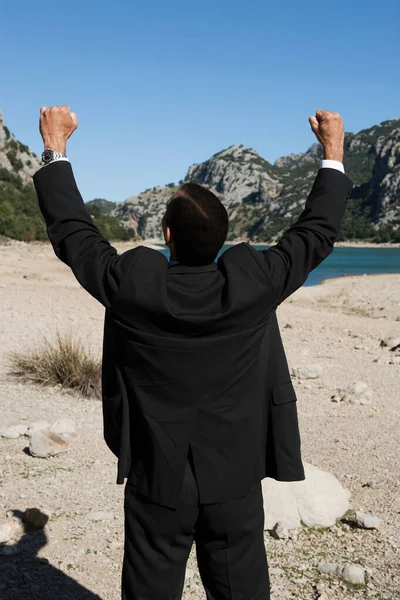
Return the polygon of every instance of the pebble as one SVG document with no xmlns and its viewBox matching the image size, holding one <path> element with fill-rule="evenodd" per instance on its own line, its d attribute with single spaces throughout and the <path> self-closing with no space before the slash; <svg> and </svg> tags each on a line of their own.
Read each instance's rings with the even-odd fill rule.
<svg viewBox="0 0 400 600">
<path fill-rule="evenodd" d="M 321 364 L 310 364 L 306 365 L 294 366 L 291 370 L 292 375 L 297 378 L 306 379 L 313 379 L 320 378 L 323 372 L 323 368 Z"/>
<path fill-rule="evenodd" d="M 340 402 L 352 404 L 365 405 L 370 405 L 372 400 L 372 391 L 366 383 L 362 381 L 357 381 L 352 383 L 343 389 L 337 389 L 331 397 L 331 401 L 339 403 Z"/>
<path fill-rule="evenodd" d="M 341 577 L 346 581 L 353 584 L 365 584 L 365 569 L 360 565 L 348 563 L 342 567 L 341 573 Z"/>
<path fill-rule="evenodd" d="M 20 521 L 12 520 L 5 523 L 0 524 L 0 544 L 6 544 L 15 538 L 22 533 L 23 527 Z"/>
<path fill-rule="evenodd" d="M 389 347 L 389 348 L 392 352 L 400 346 L 400 337 L 388 337 L 381 340 L 380 345 L 382 347 Z"/>
<path fill-rule="evenodd" d="M 360 565 L 355 564 L 351 563 L 347 563 L 344 565 L 333 563 L 319 562 L 316 568 L 322 573 L 333 575 L 339 577 L 348 582 L 354 584 L 365 584 L 365 569 Z"/>
<path fill-rule="evenodd" d="M 185 581 L 192 579 L 194 575 L 194 571 L 190 568 L 188 567 L 186 568 L 185 577 Z"/>
<path fill-rule="evenodd" d="M 287 540 L 289 539 L 293 540 L 297 540 L 299 533 L 298 529 L 294 528 L 295 529 L 288 529 L 281 521 L 277 522 L 272 530 L 272 534 L 274 538 Z"/>
<path fill-rule="evenodd" d="M 64 438 L 57 434 L 49 431 L 41 430 L 37 430 L 32 435 L 30 439 L 29 449 L 32 456 L 43 458 L 56 455 L 66 451 L 68 448 L 68 443 Z"/>
<path fill-rule="evenodd" d="M 8 439 L 16 439 L 21 435 L 15 426 L 9 426 L 11 427 L 7 427 L 0 430 L 0 437 L 2 437 Z"/>
<path fill-rule="evenodd" d="M 358 527 L 366 529 L 379 529 L 382 519 L 377 516 L 365 513 L 360 511 L 356 511 L 355 514 L 354 520 Z"/>
</svg>

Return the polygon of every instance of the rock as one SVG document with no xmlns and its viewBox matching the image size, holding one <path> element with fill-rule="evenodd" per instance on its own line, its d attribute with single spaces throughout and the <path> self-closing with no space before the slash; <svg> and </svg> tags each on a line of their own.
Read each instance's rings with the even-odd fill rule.
<svg viewBox="0 0 400 600">
<path fill-rule="evenodd" d="M 308 463 L 304 463 L 306 479 L 302 481 L 288 482 L 279 482 L 269 478 L 262 479 L 262 485 L 265 519 L 264 530 L 272 530 L 279 521 L 288 530 L 300 528 L 301 521 L 309 527 L 329 527 L 335 524 L 337 519 L 341 518 L 349 508 L 349 500 L 350 494 L 334 476 Z"/>
<path fill-rule="evenodd" d="M 48 430 L 50 426 L 48 422 L 46 421 L 38 421 L 31 423 L 27 430 L 26 435 L 30 437 L 31 437 L 34 432 L 39 431 Z"/>
<path fill-rule="evenodd" d="M 76 432 L 76 427 L 75 422 L 71 419 L 65 418 L 64 420 L 63 418 L 56 421 L 51 425 L 50 430 L 55 433 L 61 434 L 65 434 L 74 435 Z"/>
<path fill-rule="evenodd" d="M 286 572 L 282 569 L 278 567 L 272 567 L 270 568 L 269 569 L 269 574 L 272 575 L 284 575 L 285 573 Z"/>
<path fill-rule="evenodd" d="M 348 563 L 342 567 L 340 575 L 344 580 L 352 584 L 365 584 L 365 569 L 360 565 Z"/>
<path fill-rule="evenodd" d="M 321 378 L 323 370 L 322 365 L 318 364 L 310 364 L 308 365 L 302 365 L 294 367 L 290 370 L 293 376 L 301 379 L 312 379 Z"/>
<path fill-rule="evenodd" d="M 349 563 L 343 565 L 332 563 L 321 562 L 317 564 L 317 569 L 322 573 L 324 573 L 339 577 L 348 582 L 354 584 L 365 584 L 365 569 L 360 565 Z"/>
<path fill-rule="evenodd" d="M 113 513 L 109 512 L 98 511 L 96 512 L 90 512 L 88 516 L 89 520 L 98 521 L 111 521 L 115 518 L 114 517 Z"/>
<path fill-rule="evenodd" d="M 0 525 L 0 545 L 9 543 L 9 542 L 17 537 L 21 534 L 23 529 L 22 524 L 18 521 L 12 520 L 7 522 Z"/>
<path fill-rule="evenodd" d="M 20 435 L 19 431 L 13 426 L 9 426 L 0 430 L 0 437 L 2 437 L 8 439 L 17 439 Z"/>
<path fill-rule="evenodd" d="M 297 540 L 298 534 L 299 533 L 297 528 L 291 529 L 287 529 L 283 522 L 277 522 L 272 530 L 272 534 L 274 538 L 280 539 L 289 540 L 287 539 Z"/>
<path fill-rule="evenodd" d="M 357 525 L 359 527 L 366 529 L 379 529 L 382 519 L 377 516 L 361 512 L 362 511 L 356 511 L 355 514 L 354 521 Z"/>
<path fill-rule="evenodd" d="M 185 581 L 192 579 L 194 575 L 194 571 L 190 568 L 188 567 L 186 568 L 185 577 Z"/>
<path fill-rule="evenodd" d="M 27 434 L 28 426 L 23 424 L 18 424 L 13 426 L 16 431 L 18 431 L 19 435 L 22 436 L 26 435 Z"/>
<path fill-rule="evenodd" d="M 341 402 L 353 404 L 366 405 L 370 405 L 372 400 L 372 391 L 365 382 L 357 381 L 352 383 L 343 389 L 337 389 L 331 397 L 331 401 L 336 402 Z"/>
<path fill-rule="evenodd" d="M 395 351 L 396 349 L 400 347 L 400 337 L 388 337 L 381 340 L 380 345 L 382 347 L 388 347 L 390 351 Z"/>
<path fill-rule="evenodd" d="M 27 521 L 37 527 L 42 528 L 46 525 L 50 518 L 52 513 L 46 509 L 30 508 L 25 510 L 25 517 Z"/>
<path fill-rule="evenodd" d="M 36 430 L 31 437 L 29 447 L 31 456 L 45 458 L 50 456 L 54 456 L 60 453 L 65 452 L 68 448 L 68 443 L 64 438 L 57 434 L 49 431 L 41 430 Z"/>
<path fill-rule="evenodd" d="M 320 562 L 317 566 L 318 571 L 322 573 L 334 575 L 338 575 L 338 572 L 340 572 L 340 565 L 339 565 L 335 563 Z"/>
</svg>

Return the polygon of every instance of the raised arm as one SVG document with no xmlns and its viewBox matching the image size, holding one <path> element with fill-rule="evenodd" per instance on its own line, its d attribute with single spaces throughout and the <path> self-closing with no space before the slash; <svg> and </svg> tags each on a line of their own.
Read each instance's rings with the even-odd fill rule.
<svg viewBox="0 0 400 600">
<path fill-rule="evenodd" d="M 107 308 L 111 307 L 119 288 L 122 277 L 130 268 L 134 261 L 134 250 L 118 255 L 117 251 L 99 232 L 86 208 L 76 184 L 70 163 L 65 158 L 48 163 L 36 172 L 33 178 L 41 211 L 46 222 L 48 236 L 57 257 L 70 267 L 78 281 L 87 291 Z M 66 141 L 77 127 L 76 115 L 70 111 L 68 106 L 61 107 L 41 108 L 40 123 L 40 130 L 43 138 L 45 149 L 50 149 L 62 155 L 66 154 Z"/>
<path fill-rule="evenodd" d="M 303 284 L 311 271 L 317 267 L 333 250 L 334 244 L 339 234 L 346 203 L 353 185 L 346 176 L 342 165 L 344 149 L 344 130 L 342 118 L 336 113 L 319 110 L 309 121 L 312 129 L 324 149 L 324 159 L 304 208 L 297 221 L 284 234 L 278 243 L 267 250 L 257 252 L 257 260 L 269 280 L 278 305 Z"/>
</svg>

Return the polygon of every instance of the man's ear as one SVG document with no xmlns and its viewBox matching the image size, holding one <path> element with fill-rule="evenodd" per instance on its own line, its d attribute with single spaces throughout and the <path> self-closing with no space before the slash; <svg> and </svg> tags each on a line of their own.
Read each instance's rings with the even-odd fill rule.
<svg viewBox="0 0 400 600">
<path fill-rule="evenodd" d="M 165 228 L 164 237 L 165 235 L 165 241 L 168 246 L 169 243 L 171 238 L 171 234 L 170 229 L 167 225 Z"/>
</svg>

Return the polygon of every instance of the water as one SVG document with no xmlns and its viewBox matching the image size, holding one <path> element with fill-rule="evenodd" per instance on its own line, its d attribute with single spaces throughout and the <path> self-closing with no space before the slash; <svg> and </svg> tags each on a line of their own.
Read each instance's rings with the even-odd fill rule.
<svg viewBox="0 0 400 600">
<path fill-rule="evenodd" d="M 354 248 L 336 247 L 329 257 L 318 267 L 311 273 L 304 285 L 307 286 L 316 285 L 325 279 L 333 278 L 342 276 L 384 273 L 400 273 L 400 248 Z M 254 245 L 254 247 L 260 250 L 265 250 L 269 246 L 261 245 Z M 162 250 L 164 255 L 168 256 L 168 250 L 165 246 Z M 221 253 L 229 248 L 231 246 L 223 246 Z"/>
<path fill-rule="evenodd" d="M 348 275 L 356 275 L 386 273 L 400 273 L 400 248 L 358 248 L 336 247 L 333 251 L 315 270 L 311 272 L 304 286 L 316 285 L 320 283 L 325 279 L 333 278 Z M 255 246 L 259 249 L 266 249 L 268 246 Z"/>
</svg>

